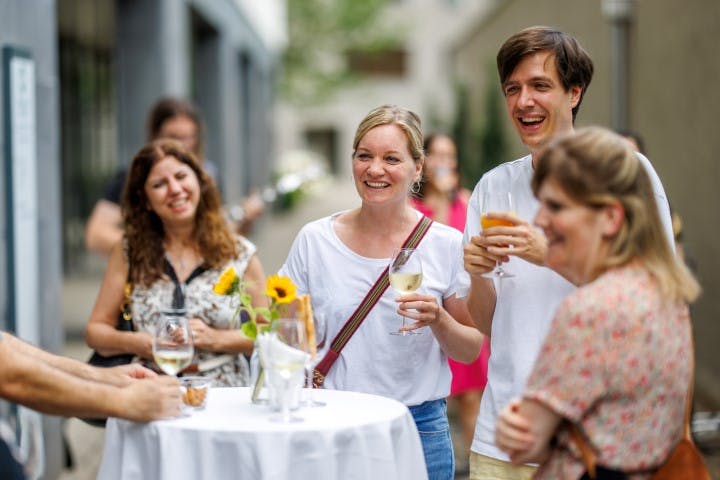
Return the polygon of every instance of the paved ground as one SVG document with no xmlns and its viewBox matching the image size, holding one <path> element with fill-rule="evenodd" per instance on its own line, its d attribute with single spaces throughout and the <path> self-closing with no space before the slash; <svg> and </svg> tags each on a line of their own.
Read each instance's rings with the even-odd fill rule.
<svg viewBox="0 0 720 480">
<path fill-rule="evenodd" d="M 312 193 L 290 214 L 275 214 L 269 213 L 258 224 L 250 238 L 259 246 L 259 255 L 267 273 L 273 273 L 280 267 L 299 228 L 309 220 L 316 219 L 336 211 L 356 206 L 358 202 L 354 187 L 347 181 L 346 183 L 331 183 L 320 186 L 316 193 Z M 68 338 L 65 351 L 67 355 L 83 360 L 89 358 L 89 351 L 81 337 L 81 333 L 93 304 L 101 277 L 100 268 L 97 273 L 83 278 L 72 279 L 64 284 L 63 317 Z M 89 426 L 76 419 L 71 419 L 66 422 L 65 431 L 76 466 L 60 475 L 59 480 L 95 480 L 102 453 L 104 429 Z M 708 444 L 713 447 L 706 457 L 715 478 L 720 479 L 720 436 Z M 457 451 L 457 465 L 459 469 L 467 464 L 459 448 L 460 442 L 459 427 L 454 421 L 454 412 L 450 409 L 452 431 Z M 468 479 L 466 475 L 459 474 L 456 479 L 463 480 Z"/>
</svg>

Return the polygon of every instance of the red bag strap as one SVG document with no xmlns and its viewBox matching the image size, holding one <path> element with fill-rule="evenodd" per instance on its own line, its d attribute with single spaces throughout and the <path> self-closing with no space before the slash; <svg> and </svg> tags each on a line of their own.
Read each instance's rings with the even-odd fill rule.
<svg viewBox="0 0 720 480">
<path fill-rule="evenodd" d="M 313 374 L 313 386 L 318 389 L 324 382 L 325 377 L 347 343 L 371 310 L 379 300 L 389 285 L 388 267 L 386 267 L 377 279 L 366 295 L 335 337 L 332 342 L 329 350 L 315 368 Z M 403 243 L 402 248 L 415 248 L 429 230 L 432 222 L 427 216 L 423 216 Z"/>
</svg>

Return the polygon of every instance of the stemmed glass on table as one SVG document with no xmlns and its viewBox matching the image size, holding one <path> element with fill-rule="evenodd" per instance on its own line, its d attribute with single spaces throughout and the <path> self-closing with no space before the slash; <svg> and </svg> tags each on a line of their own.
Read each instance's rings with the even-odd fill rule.
<svg viewBox="0 0 720 480">
<path fill-rule="evenodd" d="M 402 295 L 408 294 L 414 292 L 421 286 L 423 273 L 422 272 L 422 266 L 419 255 L 416 255 L 416 249 L 412 248 L 402 248 L 394 251 L 388 267 L 389 281 L 391 286 Z M 402 324 L 399 330 L 390 332 L 391 335 L 407 336 L 421 333 L 415 330 L 407 331 L 402 328 L 406 326 L 406 317 L 401 316 Z"/>
<path fill-rule="evenodd" d="M 307 355 L 304 350 L 306 343 L 305 337 L 304 324 L 297 319 L 279 319 L 273 323 L 272 335 L 274 335 L 266 358 L 269 363 L 273 381 L 279 381 L 282 385 L 282 389 L 277 392 L 279 397 L 281 410 L 279 414 L 270 417 L 271 421 L 283 423 L 291 423 L 303 421 L 301 417 L 293 416 L 290 410 L 291 397 L 294 393 L 292 386 L 292 380 L 296 373 L 304 368 L 307 361 Z"/>
<path fill-rule="evenodd" d="M 329 342 L 327 338 L 327 322 L 324 315 L 315 313 L 313 317 L 315 332 L 315 349 L 312 349 L 309 344 L 307 345 L 309 354 L 308 361 L 305 366 L 306 370 L 306 384 L 308 391 L 308 406 L 313 407 L 321 407 L 326 405 L 326 403 L 315 398 L 313 384 L 313 373 L 316 366 L 322 359 L 329 348 Z M 308 343 L 311 340 L 307 339 Z"/>
<path fill-rule="evenodd" d="M 481 219 L 481 228 L 484 230 L 494 227 L 505 226 L 514 226 L 513 222 L 507 220 L 487 217 L 488 213 L 510 213 L 514 212 L 514 207 L 512 195 L 509 191 L 496 191 L 486 190 L 483 195 L 483 199 Z M 502 268 L 501 262 L 496 261 L 496 267 L 491 271 L 484 275 L 501 279 L 516 276 Z"/>
<path fill-rule="evenodd" d="M 153 358 L 156 364 L 168 375 L 175 376 L 192 362 L 194 351 L 193 340 L 187 317 L 184 310 L 163 310 L 152 341 Z"/>
</svg>

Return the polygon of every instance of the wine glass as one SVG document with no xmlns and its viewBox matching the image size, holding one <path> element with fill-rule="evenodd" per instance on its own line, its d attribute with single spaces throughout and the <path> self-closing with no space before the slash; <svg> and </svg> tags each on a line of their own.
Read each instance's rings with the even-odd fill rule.
<svg viewBox="0 0 720 480">
<path fill-rule="evenodd" d="M 486 190 L 483 195 L 483 201 L 481 219 L 481 227 L 483 231 L 494 227 L 507 226 L 514 226 L 513 222 L 507 220 L 494 218 L 488 218 L 488 213 L 513 213 L 514 207 L 512 196 L 509 191 L 500 192 L 496 191 Z M 492 271 L 485 274 L 485 276 L 498 278 L 501 279 L 516 276 L 502 268 L 501 262 L 496 261 L 496 266 Z"/>
<path fill-rule="evenodd" d="M 175 376 L 192 362 L 194 351 L 192 333 L 184 310 L 164 310 L 161 314 L 152 342 L 153 359 L 160 369 L 168 375 Z M 183 404 L 182 415 L 188 415 L 192 409 Z"/>
<path fill-rule="evenodd" d="M 271 421 L 283 423 L 291 423 L 303 421 L 302 417 L 292 416 L 290 409 L 291 400 L 296 391 L 293 387 L 293 380 L 297 377 L 297 373 L 302 371 L 306 364 L 308 355 L 304 350 L 306 343 L 304 327 L 303 323 L 296 319 L 280 319 L 273 322 L 272 337 L 268 344 L 269 348 L 266 357 L 273 374 L 268 379 L 276 384 L 276 391 L 279 399 L 281 410 L 279 414 L 270 417 Z"/>
<path fill-rule="evenodd" d="M 390 261 L 388 269 L 390 285 L 402 295 L 408 294 L 413 292 L 419 288 L 422 282 L 422 266 L 419 255 L 415 255 L 415 248 L 402 248 L 394 251 L 393 255 Z M 392 335 L 407 336 L 421 333 L 415 330 L 407 331 L 402 328 L 406 326 L 406 317 L 401 315 L 402 324 L 399 330 L 390 332 Z"/>
<path fill-rule="evenodd" d="M 191 363 L 194 352 L 192 335 L 186 315 L 184 310 L 164 310 L 162 314 L 154 335 L 152 345 L 154 361 L 167 375 L 176 375 Z"/>
<path fill-rule="evenodd" d="M 313 384 L 313 375 L 314 369 L 322 359 L 329 348 L 330 341 L 327 338 L 327 323 L 324 315 L 315 313 L 313 317 L 315 330 L 315 348 L 313 349 L 309 343 L 310 339 L 308 339 L 308 361 L 305 366 L 306 370 L 306 384 L 308 391 L 308 397 L 307 404 L 311 407 L 321 407 L 326 405 L 326 403 L 315 398 Z"/>
</svg>

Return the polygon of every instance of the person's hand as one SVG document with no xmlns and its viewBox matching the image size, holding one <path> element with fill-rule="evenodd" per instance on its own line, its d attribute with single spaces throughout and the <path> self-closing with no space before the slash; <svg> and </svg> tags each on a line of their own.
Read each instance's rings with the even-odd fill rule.
<svg viewBox="0 0 720 480">
<path fill-rule="evenodd" d="M 218 330 L 211 327 L 198 318 L 194 318 L 189 321 L 190 330 L 192 331 L 194 347 L 200 350 L 211 351 L 216 350 L 220 338 L 218 336 L 222 334 Z"/>
<path fill-rule="evenodd" d="M 507 454 L 514 463 L 521 457 L 531 450 L 535 443 L 535 439 L 531 432 L 531 427 L 527 419 L 518 413 L 520 403 L 520 399 L 517 398 L 510 401 L 510 403 L 503 409 L 498 417 L 495 430 L 495 443 L 498 448 Z"/>
<path fill-rule="evenodd" d="M 487 241 L 483 235 L 474 235 L 464 247 L 464 268 L 471 277 L 480 277 L 494 269 L 497 261 L 502 261 L 502 257 L 491 254 L 488 250 L 487 245 Z"/>
<path fill-rule="evenodd" d="M 489 228 L 483 231 L 481 237 L 489 255 L 503 262 L 508 261 L 510 255 L 516 256 L 536 265 L 544 265 L 545 256 L 547 251 L 547 240 L 544 234 L 538 229 L 532 226 L 529 222 L 513 213 L 503 212 L 486 215 L 490 218 L 512 222 L 514 226 L 500 226 Z"/>
<path fill-rule="evenodd" d="M 117 416 L 139 422 L 147 422 L 158 419 L 179 416 L 181 409 L 181 392 L 178 380 L 172 376 L 158 376 L 133 382 L 122 388 L 121 393 L 119 412 Z"/>
<path fill-rule="evenodd" d="M 105 369 L 115 378 L 115 384 L 122 386 L 126 385 L 134 381 L 141 379 L 153 378 L 158 377 L 156 373 L 149 369 L 144 367 L 138 363 L 129 363 L 131 364 L 117 366 Z"/>
<path fill-rule="evenodd" d="M 400 315 L 415 321 L 414 323 L 410 323 L 401 328 L 402 331 L 408 331 L 413 330 L 427 326 L 430 326 L 440 319 L 441 308 L 433 295 L 426 294 L 422 294 L 414 292 L 396 297 L 395 301 L 399 303 L 399 308 L 398 312 Z"/>
</svg>

